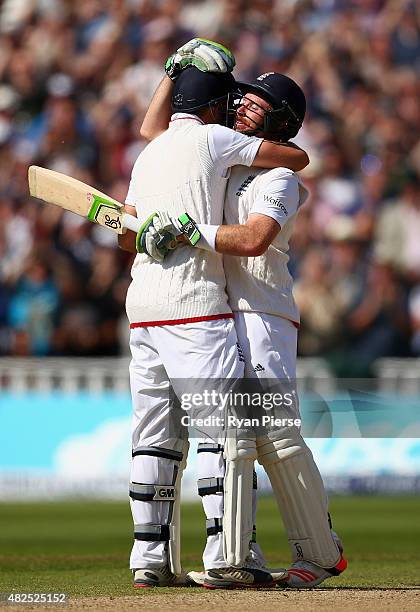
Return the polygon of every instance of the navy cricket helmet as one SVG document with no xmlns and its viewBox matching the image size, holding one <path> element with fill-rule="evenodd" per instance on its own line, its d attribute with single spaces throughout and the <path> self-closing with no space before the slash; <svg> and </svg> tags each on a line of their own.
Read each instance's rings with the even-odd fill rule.
<svg viewBox="0 0 420 612">
<path fill-rule="evenodd" d="M 214 105 L 227 99 L 230 93 L 238 89 L 237 84 L 231 73 L 216 73 L 204 72 L 194 67 L 189 67 L 181 72 L 175 83 L 172 98 L 172 108 L 173 112 L 193 112 L 202 108 Z"/>
<path fill-rule="evenodd" d="M 255 93 L 263 98 L 273 106 L 272 110 L 264 110 L 264 124 L 262 129 L 265 134 L 274 138 L 286 141 L 295 136 L 301 127 L 303 122 L 306 110 L 306 101 L 305 96 L 301 88 L 294 80 L 283 74 L 271 72 L 260 75 L 256 80 L 249 83 L 237 82 L 244 98 L 247 93 Z"/>
</svg>

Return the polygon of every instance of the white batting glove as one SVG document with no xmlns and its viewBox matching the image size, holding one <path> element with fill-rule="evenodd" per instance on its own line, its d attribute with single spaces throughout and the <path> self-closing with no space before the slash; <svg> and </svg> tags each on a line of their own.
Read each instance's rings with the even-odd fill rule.
<svg viewBox="0 0 420 612">
<path fill-rule="evenodd" d="M 218 72 L 222 73 L 231 72 L 235 65 L 235 58 L 229 49 L 216 42 L 201 38 L 194 38 L 178 49 L 177 52 L 169 57 L 166 62 L 165 67 L 166 74 L 174 81 L 184 69 L 190 66 L 193 66 L 204 72 Z"/>
<path fill-rule="evenodd" d="M 138 253 L 147 253 L 154 261 L 162 262 L 167 255 L 182 244 L 188 244 L 195 247 L 201 238 L 201 234 L 194 220 L 185 212 L 177 218 L 171 217 L 166 211 L 157 211 L 149 216 L 143 224 L 136 236 L 136 248 Z M 183 234 L 183 242 L 177 238 Z"/>
<path fill-rule="evenodd" d="M 174 222 L 168 213 L 163 211 L 158 211 L 148 217 L 137 234 L 136 241 L 136 246 L 137 252 L 147 254 L 156 261 L 161 262 L 169 252 L 175 249 L 180 245 L 175 237 L 181 233 L 174 224 Z"/>
</svg>

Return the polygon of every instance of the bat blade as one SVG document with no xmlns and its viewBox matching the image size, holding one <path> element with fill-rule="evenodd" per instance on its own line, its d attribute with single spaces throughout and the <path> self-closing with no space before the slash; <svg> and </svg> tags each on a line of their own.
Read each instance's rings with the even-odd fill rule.
<svg viewBox="0 0 420 612">
<path fill-rule="evenodd" d="M 28 172 L 29 191 L 32 196 L 38 198 L 89 219 L 91 221 L 104 226 L 120 234 L 125 233 L 125 225 L 123 225 L 123 205 L 109 196 L 83 182 L 68 176 L 39 166 L 30 166 Z"/>
</svg>

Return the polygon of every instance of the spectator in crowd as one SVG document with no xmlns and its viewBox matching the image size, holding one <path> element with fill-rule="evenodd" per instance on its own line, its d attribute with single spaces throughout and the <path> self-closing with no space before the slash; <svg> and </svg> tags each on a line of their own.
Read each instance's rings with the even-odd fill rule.
<svg viewBox="0 0 420 612">
<path fill-rule="evenodd" d="M 300 311 L 302 324 L 299 336 L 300 355 L 311 356 L 325 356 L 337 343 L 342 332 L 341 319 L 344 310 L 344 306 L 338 293 L 332 284 L 328 275 L 329 263 L 325 252 L 318 246 L 308 250 L 301 266 L 299 278 L 296 283 L 294 292 Z"/>
<path fill-rule="evenodd" d="M 379 262 L 374 262 L 369 269 L 365 287 L 354 307 L 345 319 L 344 335 L 348 337 L 348 344 L 335 354 L 335 371 L 339 376 L 362 377 L 373 375 L 372 365 L 378 357 L 400 356 L 405 354 L 407 350 L 407 335 L 408 329 L 406 296 L 401 291 L 393 269 L 390 265 Z"/>
<path fill-rule="evenodd" d="M 401 188 L 400 192 L 396 198 L 386 203 L 378 217 L 376 227 L 375 252 L 377 257 L 390 263 L 400 275 L 408 286 L 420 283 L 420 188 L 416 177 L 411 176 Z"/>
<path fill-rule="evenodd" d="M 12 331 L 11 352 L 17 354 L 47 355 L 50 351 L 51 342 L 59 300 L 59 294 L 51 273 L 51 269 L 46 258 L 32 252 L 26 260 L 24 270 L 18 278 L 8 306 L 8 323 Z"/>
<path fill-rule="evenodd" d="M 330 263 L 329 280 L 336 293 L 340 296 L 340 300 L 344 313 L 351 313 L 365 288 L 367 271 L 365 243 L 361 239 L 355 219 L 344 216 L 336 216 L 332 222 L 326 226 L 325 232 Z"/>
<path fill-rule="evenodd" d="M 418 84 L 420 37 L 420 12 L 416 0 L 351 0 L 347 2 L 311 0 L 110 0 L 34 0 L 30 2 L 3 1 L 0 8 L 0 210 L 0 354 L 100 355 L 118 353 L 125 342 L 118 339 L 124 326 L 123 292 L 129 281 L 127 255 L 117 250 L 114 237 L 57 209 L 41 207 L 27 195 L 27 166 L 34 163 L 76 176 L 123 201 L 134 160 L 145 145 L 138 130 L 168 53 L 194 35 L 211 37 L 231 47 L 237 61 L 235 76 L 243 81 L 270 70 L 286 72 L 304 88 L 309 104 L 306 122 L 296 141 L 310 153 L 311 161 L 304 178 L 311 191 L 311 198 L 301 211 L 291 250 L 290 268 L 296 279 L 296 296 L 302 307 L 301 354 L 327 356 L 340 373 L 349 372 L 356 345 L 364 372 L 372 372 L 371 361 L 385 354 L 419 354 L 419 321 L 418 292 L 420 284 L 419 223 L 419 184 L 420 164 Z M 37 315 L 29 314 L 40 299 L 42 306 Z"/>
</svg>

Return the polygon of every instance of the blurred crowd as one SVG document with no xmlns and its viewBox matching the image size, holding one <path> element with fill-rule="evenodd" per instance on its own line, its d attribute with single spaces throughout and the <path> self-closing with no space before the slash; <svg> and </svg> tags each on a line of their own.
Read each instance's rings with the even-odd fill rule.
<svg viewBox="0 0 420 612">
<path fill-rule="evenodd" d="M 118 249 L 113 235 L 55 207 L 44 207 L 27 197 L 27 165 L 38 164 L 79 178 L 124 201 L 133 162 L 146 143 L 139 137 L 139 128 L 153 92 L 162 77 L 165 58 L 195 34 L 229 45 L 237 59 L 234 75 L 244 81 L 271 70 L 288 73 L 304 87 L 308 102 L 307 120 L 295 141 L 309 152 L 312 162 L 303 174 L 312 196 L 300 213 L 291 250 L 290 269 L 296 280 L 296 295 L 302 314 L 299 353 L 306 356 L 324 356 L 339 375 L 370 375 L 374 361 L 381 356 L 420 356 L 420 165 L 418 79 L 420 64 L 420 5 L 413 0 L 57 0 L 3 0 L 0 13 L 0 355 L 112 355 L 126 351 L 127 324 L 124 309 L 131 257 Z"/>
</svg>

